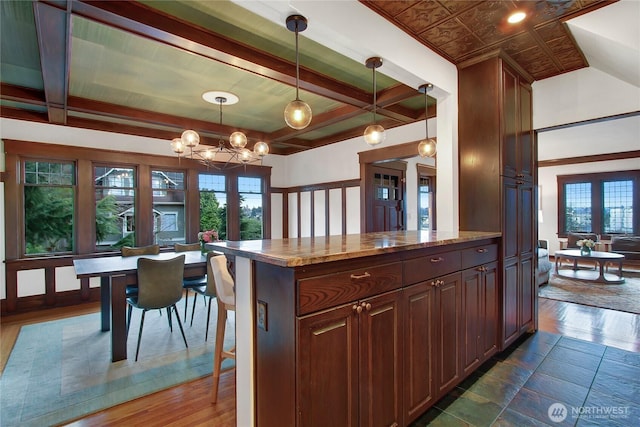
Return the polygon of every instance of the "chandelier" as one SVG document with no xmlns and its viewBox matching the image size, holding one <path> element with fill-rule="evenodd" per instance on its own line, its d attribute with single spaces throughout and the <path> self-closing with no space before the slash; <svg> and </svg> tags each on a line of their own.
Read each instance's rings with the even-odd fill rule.
<svg viewBox="0 0 640 427">
<path fill-rule="evenodd" d="M 219 170 L 229 169 L 253 163 L 261 163 L 264 156 L 268 154 L 269 150 L 268 144 L 262 141 L 257 142 L 252 150 L 246 148 L 247 138 L 243 132 L 237 131 L 233 132 L 229 138 L 230 147 L 228 147 L 223 139 L 219 140 L 218 147 L 204 147 L 200 145 L 200 136 L 195 130 L 185 130 L 179 138 L 174 138 L 171 142 L 171 148 L 180 158 L 184 155 L 209 167 Z M 239 98 L 232 93 L 219 91 L 212 91 L 202 94 L 204 100 L 211 103 L 218 104 L 220 125 L 222 125 L 222 104 L 232 105 L 238 102 Z"/>
</svg>

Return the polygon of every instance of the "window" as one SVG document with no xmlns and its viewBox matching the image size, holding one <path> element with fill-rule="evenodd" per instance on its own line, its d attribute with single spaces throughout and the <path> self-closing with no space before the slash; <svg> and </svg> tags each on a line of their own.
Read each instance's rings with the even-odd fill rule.
<svg viewBox="0 0 640 427">
<path fill-rule="evenodd" d="M 421 176 L 419 179 L 419 219 L 418 228 L 421 230 L 431 230 L 430 215 L 432 194 L 431 191 L 431 181 L 430 177 L 425 177 Z"/>
<path fill-rule="evenodd" d="M 111 250 L 125 246 L 135 246 L 135 172 L 133 168 L 125 168 L 110 166 L 95 166 L 94 171 L 96 234 L 95 238 L 96 250 Z"/>
<path fill-rule="evenodd" d="M 75 173 L 74 164 L 70 162 L 36 161 L 26 160 L 24 164 L 24 224 L 25 254 L 32 254 L 62 253 L 73 251 L 75 188 Z"/>
<path fill-rule="evenodd" d="M 176 243 L 183 243 L 186 241 L 185 212 L 185 189 L 184 185 L 185 177 L 185 173 L 181 171 L 152 170 L 152 175 L 151 180 L 153 200 L 153 224 L 154 242 L 162 246 L 172 246 Z"/>
<path fill-rule="evenodd" d="M 238 189 L 240 200 L 240 240 L 254 240 L 263 238 L 263 216 L 262 212 L 263 204 L 263 200 L 262 179 L 255 177 L 238 177 Z"/>
<path fill-rule="evenodd" d="M 200 231 L 217 230 L 221 240 L 227 239 L 227 206 L 226 177 L 223 175 L 217 175 L 200 173 L 199 178 L 200 206 Z"/>
<path fill-rule="evenodd" d="M 624 171 L 607 173 L 563 176 L 558 176 L 559 212 L 559 236 L 565 236 L 570 232 L 586 232 L 609 236 L 617 234 L 638 234 L 640 230 L 640 216 L 637 208 L 640 198 L 640 171 Z"/>
<path fill-rule="evenodd" d="M 435 221 L 436 215 L 436 199 L 435 195 L 436 185 L 436 168 L 427 166 L 421 164 L 417 164 L 418 188 L 418 219 L 417 230 L 436 230 L 436 225 Z"/>
</svg>

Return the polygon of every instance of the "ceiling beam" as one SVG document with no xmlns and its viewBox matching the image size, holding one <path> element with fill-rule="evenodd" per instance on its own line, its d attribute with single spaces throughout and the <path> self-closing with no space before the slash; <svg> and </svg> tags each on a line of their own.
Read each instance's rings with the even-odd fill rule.
<svg viewBox="0 0 640 427">
<path fill-rule="evenodd" d="M 66 124 L 66 116 L 68 85 L 68 63 L 69 53 L 68 44 L 70 40 L 69 29 L 69 17 L 66 11 L 42 2 L 34 2 L 33 6 L 40 57 L 46 104 L 50 122 L 56 124 Z"/>
</svg>

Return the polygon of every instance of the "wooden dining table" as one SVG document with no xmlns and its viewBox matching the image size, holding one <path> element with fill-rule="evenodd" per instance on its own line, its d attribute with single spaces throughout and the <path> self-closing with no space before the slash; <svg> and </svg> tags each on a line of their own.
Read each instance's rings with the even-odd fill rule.
<svg viewBox="0 0 640 427">
<path fill-rule="evenodd" d="M 83 278 L 100 277 L 101 297 L 101 331 L 111 331 L 111 352 L 112 362 L 127 359 L 127 353 L 126 286 L 137 283 L 137 262 L 139 258 L 145 258 L 161 260 L 171 259 L 179 255 L 185 255 L 185 262 L 184 277 L 202 276 L 206 274 L 206 255 L 198 251 L 177 252 L 162 252 L 156 255 L 146 255 L 125 257 L 119 256 L 104 256 L 74 259 L 73 263 L 77 278 Z"/>
</svg>

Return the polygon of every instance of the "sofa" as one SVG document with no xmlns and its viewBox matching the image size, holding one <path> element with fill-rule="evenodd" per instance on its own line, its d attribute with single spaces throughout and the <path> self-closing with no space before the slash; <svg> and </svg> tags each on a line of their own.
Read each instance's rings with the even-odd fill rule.
<svg viewBox="0 0 640 427">
<path fill-rule="evenodd" d="M 538 259 L 535 277 L 536 282 L 537 286 L 542 286 L 548 284 L 551 268 L 552 270 L 552 264 L 549 259 L 549 244 L 548 240 L 538 240 L 538 245 L 536 249 L 537 257 Z"/>
<path fill-rule="evenodd" d="M 577 242 L 585 239 L 589 239 L 595 242 L 599 241 L 597 234 L 593 233 L 575 233 L 571 232 L 567 234 L 567 244 L 566 249 L 574 249 L 578 248 Z"/>
<path fill-rule="evenodd" d="M 611 240 L 611 252 L 620 254 L 625 256 L 625 262 L 629 261 L 632 263 L 640 263 L 640 236 L 613 236 Z"/>
</svg>

